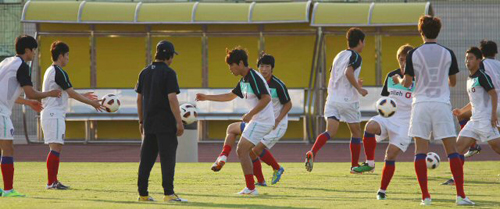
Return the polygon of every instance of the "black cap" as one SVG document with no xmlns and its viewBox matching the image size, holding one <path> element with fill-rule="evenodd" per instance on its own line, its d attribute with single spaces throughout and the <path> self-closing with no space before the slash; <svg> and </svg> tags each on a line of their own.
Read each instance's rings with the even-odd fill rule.
<svg viewBox="0 0 500 209">
<path fill-rule="evenodd" d="M 177 55 L 179 54 L 175 51 L 174 46 L 171 42 L 164 40 L 158 43 L 156 47 L 158 53 L 173 53 Z"/>
</svg>

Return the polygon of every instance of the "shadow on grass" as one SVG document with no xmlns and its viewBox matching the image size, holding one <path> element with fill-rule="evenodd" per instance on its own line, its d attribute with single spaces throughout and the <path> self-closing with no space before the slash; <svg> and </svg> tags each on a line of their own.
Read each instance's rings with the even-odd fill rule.
<svg viewBox="0 0 500 209">
<path fill-rule="evenodd" d="M 149 206 L 154 207 L 162 205 L 169 206 L 173 206 L 180 207 L 178 206 L 189 207 L 214 208 L 265 208 L 288 209 L 294 209 L 305 208 L 303 207 L 281 206 L 267 205 L 261 204 L 228 204 L 220 203 L 202 202 L 198 202 L 194 201 L 186 203 L 172 202 L 165 202 L 161 201 L 151 202 L 125 201 L 114 200 L 92 199 L 63 199 L 57 198 L 35 197 L 30 197 L 34 199 L 45 200 L 50 200 L 73 201 L 83 201 L 101 203 L 112 203 L 116 204 L 120 203 L 130 205 L 141 206 L 145 207 Z M 260 198 L 264 196 L 257 196 L 255 197 L 240 197 L 243 198 L 250 198 L 254 199 L 256 203 L 258 203 Z M 316 208 L 314 207 L 308 207 L 311 208 Z"/>
</svg>

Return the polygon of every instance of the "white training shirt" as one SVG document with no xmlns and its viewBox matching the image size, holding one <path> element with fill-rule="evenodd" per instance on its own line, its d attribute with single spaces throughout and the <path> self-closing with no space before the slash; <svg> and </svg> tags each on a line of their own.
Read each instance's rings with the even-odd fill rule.
<svg viewBox="0 0 500 209">
<path fill-rule="evenodd" d="M 495 59 L 487 58 L 485 58 L 481 63 L 481 69 L 484 69 L 485 73 L 490 77 L 492 81 L 494 86 L 497 87 L 497 88 L 495 88 L 497 95 L 500 95 L 500 88 L 498 88 L 500 86 L 500 61 Z M 498 101 L 499 105 L 500 103 L 500 98 Z"/>
<path fill-rule="evenodd" d="M 471 121 L 490 121 L 492 113 L 492 107 L 490 95 L 487 92 L 493 89 L 495 89 L 492 81 L 490 77 L 485 73 L 483 69 L 480 69 L 472 75 L 469 75 L 467 79 L 467 92 L 469 96 L 469 100 L 472 106 L 472 112 Z"/>
<path fill-rule="evenodd" d="M 69 96 L 66 90 L 72 87 L 68 74 L 60 67 L 55 65 L 52 65 L 45 71 L 43 85 L 42 89 L 44 92 L 54 90 L 61 90 L 62 94 L 61 97 L 49 97 L 42 99 L 43 110 L 41 114 L 43 116 L 50 113 L 52 117 L 64 117 L 67 109 Z"/>
<path fill-rule="evenodd" d="M 411 116 L 412 96 L 413 91 L 414 83 L 408 88 L 405 87 L 401 84 L 395 84 L 392 78 L 395 75 L 403 76 L 400 69 L 396 69 L 388 74 L 384 83 L 383 89 L 381 93 L 381 96 L 389 97 L 395 100 L 397 105 L 397 109 L 395 114 L 387 119 L 394 120 L 394 124 L 409 124 Z"/>
<path fill-rule="evenodd" d="M 0 64 L 0 116 L 10 117 L 12 113 L 12 109 L 16 101 L 19 97 L 23 91 L 22 86 L 33 86 L 31 79 L 31 72 L 29 67 L 24 61 L 21 57 L 15 56 L 4 59 Z"/>
<path fill-rule="evenodd" d="M 359 98 L 357 90 L 350 83 L 345 75 L 346 70 L 350 67 L 353 67 L 355 79 L 358 80 L 359 75 L 361 70 L 362 60 L 361 56 L 356 52 L 352 50 L 348 49 L 342 51 L 334 58 L 331 71 L 328 88 L 328 94 L 327 101 L 330 102 L 351 103 L 355 102 L 359 102 Z"/>
</svg>

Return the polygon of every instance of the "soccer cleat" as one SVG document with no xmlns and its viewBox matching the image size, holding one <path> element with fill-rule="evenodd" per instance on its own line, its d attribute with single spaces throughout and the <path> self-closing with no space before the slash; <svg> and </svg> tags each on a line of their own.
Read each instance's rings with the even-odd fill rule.
<svg viewBox="0 0 500 209">
<path fill-rule="evenodd" d="M 0 189 L 0 198 L 2 195 L 3 191 L 4 190 Z"/>
<path fill-rule="evenodd" d="M 69 188 L 69 186 L 66 186 L 61 183 L 62 182 L 57 181 L 55 182 L 51 185 L 47 185 L 46 188 L 47 189 L 63 190 L 68 190 Z"/>
<path fill-rule="evenodd" d="M 387 198 L 386 193 L 382 192 L 378 192 L 377 195 L 377 200 L 386 200 Z"/>
<path fill-rule="evenodd" d="M 463 198 L 459 196 L 457 196 L 456 200 L 456 204 L 460 206 L 467 205 L 475 205 L 475 203 L 471 201 L 468 197 Z"/>
<path fill-rule="evenodd" d="M 267 186 L 267 184 L 264 180 L 264 182 L 258 182 L 254 184 L 257 186 Z"/>
<path fill-rule="evenodd" d="M 309 150 L 306 154 L 305 165 L 307 171 L 310 172 L 311 172 L 313 168 L 314 158 L 314 154 L 310 151 Z"/>
<path fill-rule="evenodd" d="M 452 178 L 450 179 L 445 182 L 441 183 L 441 185 L 455 185 L 454 179 Z"/>
<path fill-rule="evenodd" d="M 27 196 L 18 192 L 13 189 L 8 192 L 4 191 L 2 194 L 2 197 L 23 197 Z"/>
<path fill-rule="evenodd" d="M 173 195 L 165 195 L 164 200 L 166 202 L 188 202 L 188 200 L 186 199 L 181 198 L 177 195 L 175 194 L 171 194 Z"/>
<path fill-rule="evenodd" d="M 361 166 L 355 167 L 351 169 L 353 171 L 358 174 L 364 173 L 366 172 L 373 173 L 375 168 L 375 166 L 372 167 L 367 164 L 369 163 L 363 163 Z"/>
<path fill-rule="evenodd" d="M 430 206 L 432 201 L 431 202 L 431 198 L 426 198 L 422 200 L 420 204 L 420 205 L 425 206 Z"/>
<path fill-rule="evenodd" d="M 464 157 L 468 158 L 480 153 L 480 152 L 482 149 L 480 145 L 478 144 L 477 144 L 474 146 L 469 148 L 469 149 L 465 155 L 464 153 Z"/>
<path fill-rule="evenodd" d="M 211 169 L 212 170 L 215 172 L 216 172 L 220 171 L 225 164 L 227 160 L 227 156 L 223 155 L 219 156 L 212 166 Z"/>
<path fill-rule="evenodd" d="M 236 194 L 243 195 L 251 195 L 255 196 L 258 195 L 258 191 L 255 189 L 251 190 L 247 188 L 244 188 L 243 190 Z"/>
<path fill-rule="evenodd" d="M 143 202 L 156 201 L 150 196 L 139 196 L 138 199 L 139 202 Z"/>
<path fill-rule="evenodd" d="M 283 167 L 279 167 L 281 168 L 278 170 L 274 170 L 273 176 L 272 179 L 272 184 L 274 184 L 278 183 L 281 178 L 281 177 L 284 172 L 285 171 Z"/>
</svg>

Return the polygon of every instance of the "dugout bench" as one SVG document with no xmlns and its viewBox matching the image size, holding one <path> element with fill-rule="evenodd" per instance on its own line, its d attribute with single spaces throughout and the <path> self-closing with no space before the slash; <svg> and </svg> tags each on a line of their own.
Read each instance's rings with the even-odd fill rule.
<svg viewBox="0 0 500 209">
<path fill-rule="evenodd" d="M 66 117 L 66 121 L 83 121 L 85 124 L 85 136 L 84 143 L 88 143 L 97 139 L 97 128 L 95 124 L 96 121 L 137 121 L 138 119 L 136 100 L 137 96 L 136 92 L 132 89 L 77 89 L 76 91 L 80 93 L 93 92 L 100 98 L 107 94 L 114 94 L 118 96 L 121 102 L 120 108 L 116 113 L 98 112 L 90 106 L 72 99 L 69 100 Z M 229 92 L 233 89 L 181 89 L 181 93 L 178 96 L 179 104 L 188 103 L 196 104 L 198 111 L 198 138 L 202 139 L 208 135 L 204 121 L 227 120 L 240 120 L 243 115 L 249 111 L 244 102 L 241 98 L 237 98 L 230 102 L 195 102 L 195 96 L 197 93 L 212 94 L 220 94 Z M 297 121 L 305 117 L 304 108 L 304 100 L 305 90 L 301 89 L 288 89 L 293 106 L 288 115 L 289 121 Z M 39 125 L 39 140 L 42 141 L 42 133 Z M 305 133 L 303 138 L 307 141 Z"/>
</svg>

